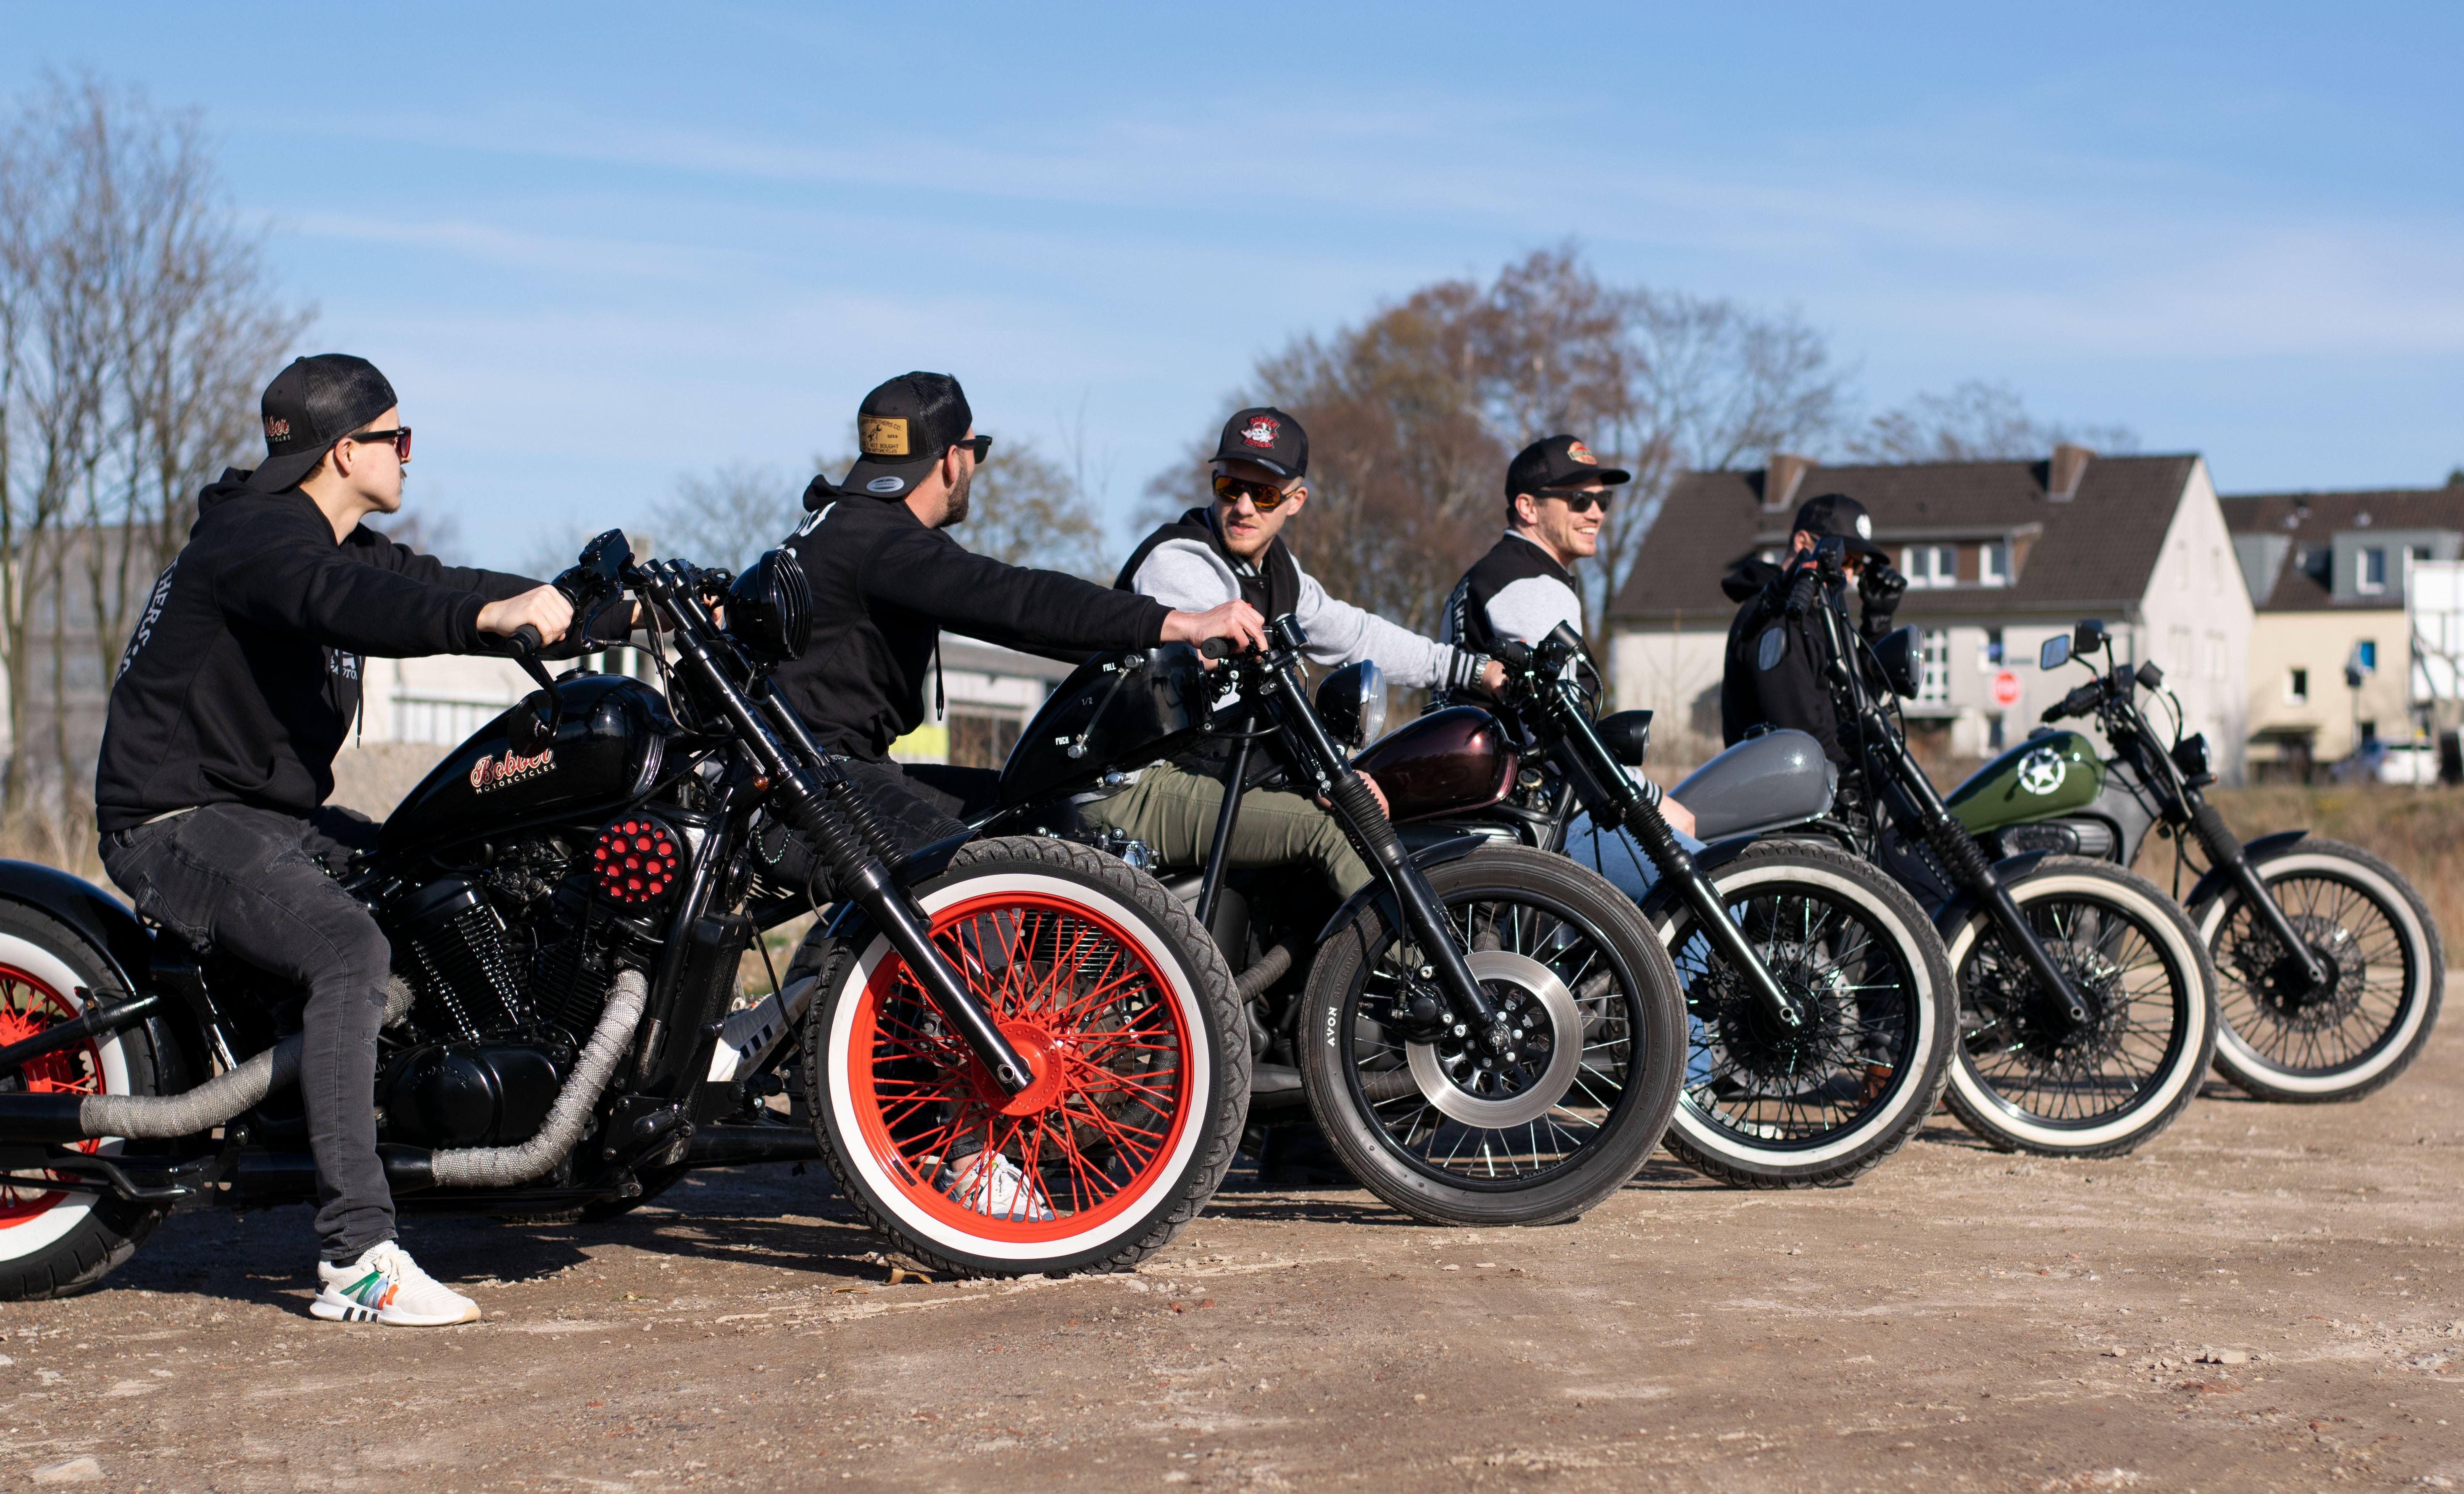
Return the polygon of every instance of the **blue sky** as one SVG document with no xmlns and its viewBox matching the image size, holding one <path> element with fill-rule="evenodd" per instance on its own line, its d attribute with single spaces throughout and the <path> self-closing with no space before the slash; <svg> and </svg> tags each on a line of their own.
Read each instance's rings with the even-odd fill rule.
<svg viewBox="0 0 2464 1494">
<path fill-rule="evenodd" d="M 1054 445 L 1075 425 L 1116 513 L 1225 406 L 1253 361 L 1297 333 L 1334 327 L 1433 277 L 1474 273 L 1573 234 L 1606 276 L 1796 310 L 1825 334 L 1874 408 L 1973 376 L 2010 382 L 2040 416 L 2134 426 L 2149 449 L 2204 450 L 2224 491 L 2436 482 L 2464 459 L 2464 111 L 2454 80 L 2464 18 L 2458 7 L 1494 6 L 988 7 L 661 6 L 39 6 L 0 4 L 0 89 L 84 66 L 207 112 L 239 207 L 268 227 L 283 285 L 321 311 L 315 344 L 364 353 L 389 371 L 421 435 L 413 501 L 453 514 L 474 557 L 511 564 L 551 535 L 635 517 L 684 472 L 743 458 L 802 475 L 813 450 L 842 446 L 855 401 L 879 378 L 918 365 L 959 374 L 985 430 Z"/>
</svg>

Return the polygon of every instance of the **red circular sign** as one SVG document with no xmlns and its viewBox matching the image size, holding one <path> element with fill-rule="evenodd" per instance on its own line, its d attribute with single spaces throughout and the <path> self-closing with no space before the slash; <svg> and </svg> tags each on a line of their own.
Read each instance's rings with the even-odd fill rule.
<svg viewBox="0 0 2464 1494">
<path fill-rule="evenodd" d="M 1994 675 L 1991 685 L 1991 698 L 1997 707 L 2008 709 L 2018 705 L 2024 694 L 2022 684 L 2014 671 L 2004 670 Z"/>
</svg>

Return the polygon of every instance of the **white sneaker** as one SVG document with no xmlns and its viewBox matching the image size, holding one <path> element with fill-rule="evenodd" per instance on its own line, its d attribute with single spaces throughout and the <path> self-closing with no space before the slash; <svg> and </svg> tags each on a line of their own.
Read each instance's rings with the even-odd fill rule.
<svg viewBox="0 0 2464 1494">
<path fill-rule="evenodd" d="M 320 1261 L 318 1269 L 322 1287 L 309 1307 L 313 1316 L 328 1321 L 373 1322 L 387 1326 L 436 1327 L 478 1320 L 482 1314 L 476 1303 L 432 1280 L 396 1241 L 387 1241 L 370 1248 L 352 1263 L 338 1265 Z"/>
<path fill-rule="evenodd" d="M 1006 1220 L 1044 1222 L 1055 1218 L 1036 1184 L 1006 1155 L 996 1151 L 989 1165 L 984 1164 L 982 1152 L 951 1162 L 942 1175 L 939 1185 L 944 1193 L 967 1209 Z"/>
</svg>

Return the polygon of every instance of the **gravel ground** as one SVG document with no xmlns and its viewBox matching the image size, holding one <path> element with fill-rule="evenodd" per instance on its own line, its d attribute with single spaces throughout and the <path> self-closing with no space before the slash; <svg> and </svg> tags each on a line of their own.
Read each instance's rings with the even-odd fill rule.
<svg viewBox="0 0 2464 1494">
<path fill-rule="evenodd" d="M 413 1218 L 406 1235 L 428 1266 L 481 1300 L 485 1323 L 430 1332 L 321 1325 L 307 1317 L 307 1212 L 179 1215 L 101 1290 L 77 1300 L 0 1308 L 0 1487 L 560 1489 L 1337 1487 L 1432 1489 L 2288 1488 L 2464 1484 L 2463 1038 L 2451 1027 L 2404 1081 L 2358 1107 L 2267 1107 L 2215 1090 L 2150 1150 L 2124 1160 L 2066 1164 L 1989 1153 L 1946 1119 L 1853 1190 L 1773 1195 L 1718 1189 L 1664 1160 L 1578 1224 L 1521 1232 L 1420 1228 L 1353 1191 L 1269 1192 L 1243 1174 L 1173 1248 L 1133 1276 L 996 1284 L 900 1280 L 831 1200 L 822 1171 L 705 1175 L 620 1221 L 561 1227 Z"/>
</svg>

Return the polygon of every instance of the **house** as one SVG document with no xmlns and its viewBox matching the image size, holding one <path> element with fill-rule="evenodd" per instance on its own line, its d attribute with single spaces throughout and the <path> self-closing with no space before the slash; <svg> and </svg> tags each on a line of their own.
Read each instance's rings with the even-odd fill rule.
<svg viewBox="0 0 2464 1494">
<path fill-rule="evenodd" d="M 2410 741 L 2428 727 L 2408 617 L 2408 595 L 2413 562 L 2464 559 L 2464 483 L 2436 489 L 2239 494 L 2220 500 L 2255 615 L 2251 644 L 2248 713 L 2255 772 L 2299 780 L 2314 764 L 2336 761 L 2375 740 Z"/>
<path fill-rule="evenodd" d="M 1860 500 L 1910 582 L 1898 621 L 1923 629 L 1923 692 L 1903 706 L 1917 746 L 1930 757 L 1979 758 L 2024 737 L 2046 708 L 2085 676 L 2071 668 L 2048 676 L 2035 668 L 2040 643 L 2089 616 L 2107 623 L 2123 659 L 2159 663 L 2193 731 L 2206 731 L 2227 781 L 2239 779 L 2249 703 L 2245 685 L 2252 606 L 2204 460 L 2195 454 L 2106 457 L 2064 444 L 2044 459 L 1837 467 L 1779 454 L 1761 470 L 1690 472 L 1676 481 L 1610 613 L 1612 670 L 1619 707 L 1657 709 L 1676 730 L 1655 734 L 1694 758 L 1718 749 L 1718 693 L 1727 630 L 1736 609 L 1718 588 L 1729 566 L 1748 555 L 1780 558 L 1795 509 L 1805 498 L 1837 491 Z"/>
<path fill-rule="evenodd" d="M 999 769 L 1023 731 L 1054 687 L 1070 673 L 1073 666 L 1001 647 L 944 634 L 940 646 L 940 686 L 944 704 L 937 715 L 929 712 L 926 722 L 891 745 L 893 760 Z"/>
</svg>

